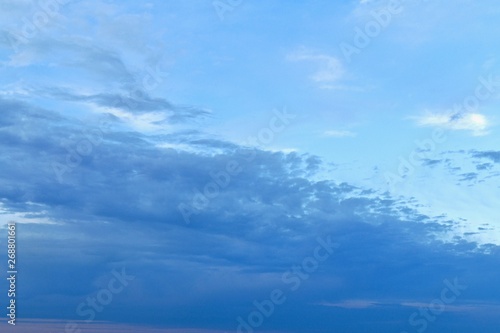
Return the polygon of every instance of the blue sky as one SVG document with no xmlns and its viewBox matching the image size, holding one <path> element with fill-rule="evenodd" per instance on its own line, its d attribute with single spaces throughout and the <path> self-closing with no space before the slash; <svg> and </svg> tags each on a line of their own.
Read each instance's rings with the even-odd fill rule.
<svg viewBox="0 0 500 333">
<path fill-rule="evenodd" d="M 498 38 L 500 5 L 493 1 L 393 0 L 294 1 L 260 0 L 180 1 L 4 0 L 0 2 L 0 204 L 1 248 L 7 248 L 7 222 L 18 222 L 18 328 L 5 324 L 5 332 L 50 332 L 54 331 L 125 332 L 335 332 L 497 332 L 500 298 L 498 261 L 500 256 L 499 196 L 500 156 L 498 121 L 500 79 Z M 5 280 L 0 285 L 1 290 L 9 289 Z"/>
</svg>

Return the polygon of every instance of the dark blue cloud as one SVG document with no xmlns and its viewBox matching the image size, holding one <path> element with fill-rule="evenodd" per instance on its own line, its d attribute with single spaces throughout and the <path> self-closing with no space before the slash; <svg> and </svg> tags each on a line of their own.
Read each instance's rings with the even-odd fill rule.
<svg viewBox="0 0 500 333">
<path fill-rule="evenodd" d="M 471 155 L 476 158 L 481 158 L 488 159 L 496 163 L 500 163 L 500 151 L 473 151 L 472 150 Z"/>
<path fill-rule="evenodd" d="M 207 110 L 186 106 L 177 106 L 162 98 L 153 98 L 140 86 L 127 91 L 122 89 L 122 93 L 104 93 L 89 95 L 81 95 L 70 91 L 57 88 L 36 90 L 34 94 L 48 97 L 63 101 L 78 102 L 89 102 L 102 107 L 108 107 L 121 109 L 127 112 L 134 113 L 144 113 L 156 111 L 163 111 L 167 113 L 168 117 L 168 122 L 174 123 L 206 116 L 210 114 Z"/>
<path fill-rule="evenodd" d="M 123 267 L 137 279 L 100 314 L 98 319 L 175 326 L 235 329 L 237 316 L 244 317 L 254 310 L 253 301 L 265 299 L 274 288 L 288 290 L 287 300 L 261 328 L 315 332 L 347 329 L 360 333 L 370 326 L 375 331 L 404 329 L 412 309 L 406 309 L 402 302 L 428 302 L 437 297 L 443 280 L 458 277 L 470 286 L 460 301 L 469 304 L 496 303 L 500 290 L 493 282 L 500 250 L 497 246 L 476 244 L 457 237 L 453 242 L 443 242 L 439 236 L 453 231 L 455 223 L 443 217 L 428 217 L 411 208 L 411 200 L 393 198 L 377 191 L 328 180 L 312 180 L 310 176 L 323 164 L 319 158 L 295 153 L 285 154 L 244 147 L 228 142 L 206 138 L 199 132 L 185 132 L 177 136 L 150 136 L 120 129 L 114 117 L 105 118 L 110 125 L 100 132 L 100 121 L 85 123 L 22 102 L 1 100 L 2 124 L 0 131 L 0 196 L 3 209 L 10 213 L 27 214 L 33 222 L 19 226 L 20 268 L 24 273 L 20 310 L 28 317 L 50 318 L 56 313 L 66 319 L 82 319 L 76 312 L 77 305 L 99 290 L 115 270 Z M 283 282 L 283 274 L 311 254 L 317 243 L 316 237 L 330 237 L 341 246 L 295 292 L 290 292 L 290 284 Z M 193 207 L 193 198 L 219 177 L 235 160 L 241 169 L 205 204 Z M 386 305 L 352 311 L 319 305 L 323 302 L 335 303 L 362 299 Z M 191 223 L 187 224 L 178 208 L 183 203 L 192 208 Z M 193 151 L 161 148 L 161 144 L 174 144 L 187 143 Z M 74 161 L 85 140 L 92 144 L 91 151 Z M 447 323 L 460 318 L 459 314 L 449 313 L 441 320 Z M 59 182 L 54 163 L 67 168 Z M 482 314 L 472 310 L 467 315 L 478 319 Z M 35 223 L 49 219 L 56 224 Z M 345 317 L 359 325 L 348 324 Z"/>
</svg>

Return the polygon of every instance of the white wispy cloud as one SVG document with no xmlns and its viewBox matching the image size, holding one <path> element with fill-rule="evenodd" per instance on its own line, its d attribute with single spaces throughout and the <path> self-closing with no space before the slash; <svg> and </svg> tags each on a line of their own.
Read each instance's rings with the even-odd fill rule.
<svg viewBox="0 0 500 333">
<path fill-rule="evenodd" d="M 485 115 L 478 113 L 464 113 L 442 112 L 426 112 L 424 115 L 413 118 L 419 126 L 439 127 L 444 129 L 453 130 L 460 130 L 471 131 L 474 136 L 479 136 L 488 134 L 488 129 L 490 126 L 490 122 Z"/>
<path fill-rule="evenodd" d="M 333 56 L 315 51 L 306 48 L 302 48 L 294 52 L 293 52 L 287 56 L 287 60 L 292 61 L 310 61 L 316 63 L 318 67 L 317 71 L 313 74 L 309 77 L 314 81 L 321 84 L 328 83 L 336 82 L 342 78 L 345 72 L 342 64 L 340 60 Z"/>
<path fill-rule="evenodd" d="M 329 137 L 355 137 L 356 135 L 356 133 L 346 130 L 328 130 L 324 132 L 323 135 Z"/>
</svg>

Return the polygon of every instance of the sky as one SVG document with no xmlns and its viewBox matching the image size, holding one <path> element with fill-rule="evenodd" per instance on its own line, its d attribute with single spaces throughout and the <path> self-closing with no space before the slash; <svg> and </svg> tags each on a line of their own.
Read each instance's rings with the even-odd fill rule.
<svg viewBox="0 0 500 333">
<path fill-rule="evenodd" d="M 0 249 L 1 268 L 6 278 L 8 223 L 16 222 L 17 261 L 16 326 L 10 325 L 5 310 L 1 317 L 2 332 L 25 332 L 277 333 L 498 332 L 500 304 L 499 274 L 500 244 L 500 146 L 498 107 L 500 103 L 500 46 L 498 42 L 500 5 L 497 1 L 445 0 L 188 0 L 184 1 L 46 0 L 0 0 Z M 6 309 L 9 284 L 5 278 L 0 281 L 0 305 Z"/>
</svg>

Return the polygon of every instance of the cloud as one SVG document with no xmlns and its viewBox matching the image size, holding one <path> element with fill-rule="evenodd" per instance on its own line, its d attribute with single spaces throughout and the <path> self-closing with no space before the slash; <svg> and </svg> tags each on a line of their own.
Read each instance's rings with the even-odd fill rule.
<svg viewBox="0 0 500 333">
<path fill-rule="evenodd" d="M 112 126 L 103 135 L 101 143 L 65 174 L 63 183 L 58 182 L 52 167 L 54 162 L 62 163 L 94 127 L 92 122 L 83 123 L 22 102 L 0 100 L 4 116 L 0 124 L 0 193 L 2 212 L 12 216 L 24 216 L 18 223 L 29 247 L 23 248 L 24 291 L 31 297 L 20 302 L 20 309 L 26 316 L 50 318 L 55 311 L 63 318 L 73 318 L 77 305 L 96 289 L 95 283 L 104 279 L 111 268 L 125 266 L 137 279 L 101 316 L 107 320 L 119 321 L 124 319 L 139 323 L 207 326 L 206 317 L 220 324 L 244 314 L 243 309 L 252 303 L 255 296 L 277 288 L 286 288 L 281 279 L 284 272 L 314 249 L 316 237 L 330 235 L 340 246 L 338 251 L 311 279 L 294 297 L 294 302 L 283 306 L 283 313 L 295 316 L 327 296 L 331 303 L 353 308 L 367 306 L 366 310 L 378 309 L 365 303 L 343 301 L 402 297 L 415 300 L 422 290 L 433 290 L 432 285 L 470 265 L 470 257 L 478 275 L 468 276 L 476 281 L 493 273 L 500 254 L 498 247 L 491 245 L 486 255 L 481 245 L 456 238 L 445 243 L 438 238 L 454 229 L 453 223 L 443 218 L 432 218 L 418 212 L 403 198 L 397 200 L 383 193 L 329 180 L 314 180 L 314 173 L 323 162 L 315 156 L 250 149 L 232 143 L 214 139 L 197 132 L 186 132 L 181 135 L 148 135 Z M 241 170 L 192 216 L 192 224 L 186 225 L 177 207 L 181 202 L 191 205 L 196 194 L 205 191 L 208 183 L 224 183 L 223 172 L 230 161 L 239 163 Z M 290 322 L 276 314 L 275 318 L 289 328 L 316 320 L 313 311 L 307 313 L 304 323 Z M 177 143 L 200 148 L 187 151 L 175 149 Z M 488 286 L 488 295 L 494 299 L 499 287 Z M 151 317 L 152 309 L 163 309 L 165 316 Z M 148 298 L 149 307 L 138 310 L 136 304 Z M 183 318 L 177 313 L 189 310 L 192 316 Z M 198 152 L 211 149 L 217 152 L 209 155 Z M 51 304 L 51 308 L 39 308 L 37 304 Z M 60 267 L 65 267 L 65 274 L 60 276 Z M 433 269 L 418 269 L 424 264 Z M 484 284 L 475 283 L 480 290 Z"/>
<path fill-rule="evenodd" d="M 334 307 L 346 309 L 367 309 L 376 307 L 385 308 L 389 307 L 392 308 L 402 307 L 419 308 L 423 309 L 431 307 L 431 301 L 413 300 L 388 300 L 384 299 L 370 300 L 365 300 L 351 299 L 338 302 L 320 302 L 318 305 L 329 307 Z M 500 308 L 500 304 L 484 302 L 469 302 L 466 304 L 446 304 L 446 305 L 443 311 L 450 312 L 457 312 L 461 313 L 465 312 L 474 313 L 472 312 L 496 311 Z"/>
<path fill-rule="evenodd" d="M 419 126 L 436 127 L 451 130 L 459 130 L 470 131 L 474 136 L 479 136 L 488 134 L 487 130 L 490 126 L 490 122 L 485 115 L 478 113 L 455 113 L 451 112 L 439 113 L 434 113 L 428 112 L 424 115 L 420 116 L 414 118 Z"/>
<path fill-rule="evenodd" d="M 164 124 L 168 122 L 172 124 L 180 123 L 210 115 L 210 111 L 204 109 L 191 106 L 185 106 L 175 105 L 163 98 L 159 98 L 151 97 L 148 92 L 138 87 L 130 89 L 129 91 L 122 89 L 115 93 L 80 94 L 64 88 L 56 87 L 46 87 L 38 89 L 31 89 L 31 95 L 49 97 L 61 101 L 88 103 L 104 108 L 104 112 L 109 112 L 122 119 L 137 125 L 136 128 L 156 126 Z"/>
<path fill-rule="evenodd" d="M 356 133 L 350 131 L 344 130 L 328 130 L 324 132 L 323 135 L 329 137 L 338 137 L 336 138 L 345 137 L 355 137 L 356 135 Z"/>
<path fill-rule="evenodd" d="M 463 150 L 457 151 L 447 151 L 440 154 L 443 158 L 434 160 L 424 160 L 424 165 L 433 166 L 441 164 L 449 174 L 456 176 L 459 184 L 467 184 L 468 186 L 487 182 L 489 179 L 496 178 L 500 175 L 497 165 L 500 161 L 500 152 L 496 151 L 489 151 L 471 150 L 467 151 Z"/>
<path fill-rule="evenodd" d="M 319 84 L 324 84 L 336 82 L 340 80 L 344 76 L 345 70 L 340 60 L 333 56 L 326 54 L 321 53 L 304 48 L 301 49 L 292 53 L 287 56 L 287 60 L 296 62 L 299 61 L 309 61 L 317 64 L 318 68 L 315 73 L 311 75 L 310 79 Z"/>
<path fill-rule="evenodd" d="M 332 307 L 336 307 L 348 309 L 364 309 L 373 307 L 378 305 L 379 303 L 375 301 L 359 300 L 345 300 L 345 301 L 333 303 L 325 302 L 320 303 L 317 305 Z"/>
<path fill-rule="evenodd" d="M 428 166 L 435 166 L 443 162 L 442 160 L 435 159 L 431 159 L 423 158 L 422 161 L 423 165 Z"/>
<path fill-rule="evenodd" d="M 473 157 L 478 158 L 484 158 L 489 159 L 495 163 L 500 163 L 500 151 L 472 151 L 471 153 Z"/>
</svg>

